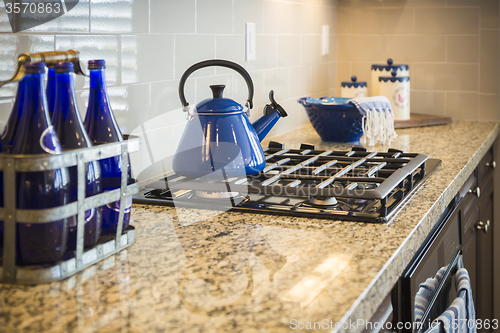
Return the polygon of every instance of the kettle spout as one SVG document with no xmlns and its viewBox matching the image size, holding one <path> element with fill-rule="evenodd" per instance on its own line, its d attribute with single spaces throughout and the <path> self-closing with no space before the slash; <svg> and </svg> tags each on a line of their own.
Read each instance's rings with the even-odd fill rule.
<svg viewBox="0 0 500 333">
<path fill-rule="evenodd" d="M 251 123 L 260 141 L 262 141 L 264 138 L 281 117 L 286 117 L 287 115 L 286 111 L 274 100 L 274 93 L 272 89 L 269 94 L 271 104 L 267 104 L 264 108 L 264 115 L 253 123 Z"/>
</svg>

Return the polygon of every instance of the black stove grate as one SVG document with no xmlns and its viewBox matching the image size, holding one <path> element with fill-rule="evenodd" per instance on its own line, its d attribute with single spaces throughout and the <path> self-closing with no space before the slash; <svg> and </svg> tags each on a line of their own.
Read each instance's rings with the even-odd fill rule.
<svg viewBox="0 0 500 333">
<path fill-rule="evenodd" d="M 282 143 L 271 142 L 264 151 L 266 156 L 266 168 L 260 174 L 244 177 L 222 178 L 218 181 L 191 179 L 174 174 L 149 185 L 134 198 L 136 203 L 155 204 L 210 209 L 226 209 L 229 203 L 231 210 L 260 213 L 372 222 L 386 222 L 396 213 L 430 173 L 439 165 L 440 160 L 429 159 L 427 155 L 407 153 L 390 148 L 387 152 L 368 152 L 365 148 L 355 147 L 347 151 L 317 150 L 313 145 L 302 144 L 299 149 L 285 149 Z M 214 192 L 226 193 L 222 200 L 211 197 Z M 233 193 L 234 197 L 228 197 L 227 193 Z M 200 192 L 206 194 L 201 197 Z"/>
</svg>

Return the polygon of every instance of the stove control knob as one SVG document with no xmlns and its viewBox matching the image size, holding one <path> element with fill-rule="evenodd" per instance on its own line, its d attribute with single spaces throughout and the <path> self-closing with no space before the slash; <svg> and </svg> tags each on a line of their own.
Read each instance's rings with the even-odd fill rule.
<svg viewBox="0 0 500 333">
<path fill-rule="evenodd" d="M 490 162 L 492 163 L 488 162 L 485 164 L 487 168 L 488 167 L 492 167 L 490 168 L 495 169 L 496 167 L 496 162 L 494 161 Z"/>
<path fill-rule="evenodd" d="M 479 187 L 476 187 L 475 190 L 470 189 L 469 188 L 468 193 L 474 193 L 479 199 L 480 195 L 481 192 Z"/>
<path fill-rule="evenodd" d="M 490 222 L 490 220 L 487 220 L 486 223 L 480 221 L 476 223 L 475 227 L 477 230 L 481 230 L 485 233 L 487 233 L 489 228 Z"/>
</svg>

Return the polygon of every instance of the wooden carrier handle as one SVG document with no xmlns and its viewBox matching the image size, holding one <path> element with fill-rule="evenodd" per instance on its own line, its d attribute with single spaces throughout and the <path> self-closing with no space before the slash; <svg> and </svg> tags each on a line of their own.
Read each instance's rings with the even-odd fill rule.
<svg viewBox="0 0 500 333">
<path fill-rule="evenodd" d="M 87 76 L 83 71 L 79 57 L 79 52 L 76 50 L 69 50 L 67 51 L 54 51 L 34 53 L 24 53 L 18 56 L 18 60 L 16 70 L 13 76 L 8 80 L 4 81 L 0 81 L 0 87 L 8 83 L 19 81 L 24 77 L 25 73 L 25 64 L 27 63 L 34 62 L 38 63 L 44 61 L 47 66 L 51 66 L 61 62 L 74 62 L 75 73 L 80 75 Z"/>
</svg>

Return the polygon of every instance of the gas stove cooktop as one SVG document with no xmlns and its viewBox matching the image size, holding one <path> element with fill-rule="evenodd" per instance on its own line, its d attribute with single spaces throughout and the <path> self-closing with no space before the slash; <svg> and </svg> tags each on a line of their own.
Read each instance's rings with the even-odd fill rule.
<svg viewBox="0 0 500 333">
<path fill-rule="evenodd" d="M 288 215 L 315 218 L 383 223 L 389 221 L 428 177 L 440 164 L 442 160 L 430 159 L 426 155 L 403 152 L 395 149 L 390 149 L 386 152 L 369 152 L 363 147 L 354 147 L 349 151 L 316 150 L 315 146 L 308 144 L 302 144 L 299 149 L 286 149 L 282 143 L 270 142 L 268 148 L 264 149 L 267 162 L 266 167 L 261 173 L 251 176 L 214 179 L 191 179 L 174 174 L 146 186 L 134 199 L 135 203 L 162 205 L 180 207 L 236 211 L 252 213 Z"/>
</svg>

